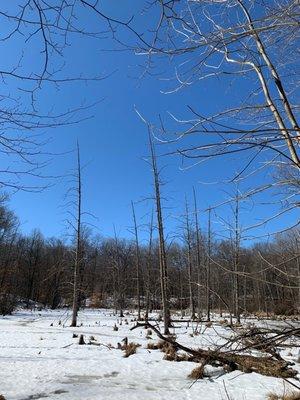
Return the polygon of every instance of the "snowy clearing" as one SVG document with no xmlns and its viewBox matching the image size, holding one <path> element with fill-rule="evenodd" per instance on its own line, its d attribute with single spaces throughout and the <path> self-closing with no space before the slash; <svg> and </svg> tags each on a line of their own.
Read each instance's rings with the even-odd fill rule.
<svg viewBox="0 0 300 400">
<path fill-rule="evenodd" d="M 254 373 L 246 374 L 236 371 L 224 375 L 220 375 L 220 370 L 210 368 L 211 377 L 194 382 L 186 377 L 198 365 L 191 362 L 176 362 L 163 360 L 164 353 L 159 350 L 150 350 L 146 348 L 149 341 L 158 342 L 154 331 L 151 339 L 147 338 L 147 330 L 142 328 L 130 331 L 135 324 L 133 314 L 125 315 L 122 321 L 109 310 L 86 310 L 79 312 L 79 328 L 70 328 L 70 310 L 44 311 L 18 311 L 12 316 L 0 317 L 0 341 L 1 345 L 0 366 L 0 393 L 8 400 L 36 400 L 45 398 L 49 399 L 69 400 L 134 399 L 159 400 L 204 399 L 211 400 L 224 399 L 241 400 L 264 400 L 269 392 L 282 393 L 289 385 L 281 379 L 262 376 Z M 227 336 L 228 332 L 225 327 L 215 323 L 211 328 L 203 326 L 202 333 L 196 336 L 191 335 L 196 324 L 176 323 L 172 333 L 176 333 L 178 342 L 191 347 L 212 347 L 222 341 L 220 335 Z M 116 347 L 126 336 L 130 342 L 140 343 L 137 352 L 128 358 L 124 358 L 124 352 Z M 73 332 L 77 335 L 83 334 L 87 343 L 92 335 L 100 345 L 78 345 L 78 337 L 73 339 Z M 290 349 L 282 350 L 281 354 L 286 360 L 295 362 L 297 358 L 297 347 Z M 300 372 L 300 367 L 298 363 L 293 367 Z M 118 327 L 118 331 L 113 330 L 115 323 Z"/>
</svg>

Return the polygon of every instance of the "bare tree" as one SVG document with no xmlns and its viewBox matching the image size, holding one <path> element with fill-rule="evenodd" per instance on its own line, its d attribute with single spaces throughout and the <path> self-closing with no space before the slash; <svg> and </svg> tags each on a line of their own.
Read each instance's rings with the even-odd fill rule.
<svg viewBox="0 0 300 400">
<path fill-rule="evenodd" d="M 197 280 L 198 286 L 197 284 L 198 298 L 198 317 L 200 317 L 202 313 L 201 296 L 201 266 L 202 268 L 201 261 L 201 255 L 200 240 L 199 221 L 198 212 L 197 201 L 196 197 L 195 188 L 193 186 L 194 213 L 195 224 L 196 246 L 196 254 L 197 276 Z"/>
<path fill-rule="evenodd" d="M 190 303 L 190 307 L 191 319 L 195 319 L 195 306 L 194 301 L 193 280 L 193 275 L 192 254 L 191 232 L 190 226 L 189 211 L 187 200 L 187 199 L 185 201 L 186 223 L 186 227 L 185 240 L 187 248 L 187 255 L 188 277 L 189 295 Z"/>
<path fill-rule="evenodd" d="M 133 219 L 134 225 L 135 245 L 136 265 L 136 290 L 137 298 L 138 316 L 138 320 L 142 319 L 141 318 L 141 306 L 140 287 L 140 271 L 141 267 L 140 252 L 139 240 L 138 233 L 138 229 L 137 225 L 136 218 L 135 210 L 133 202 L 131 202 Z"/>
<path fill-rule="evenodd" d="M 153 67 L 155 54 L 160 56 L 159 67 L 163 56 L 168 57 L 168 67 L 173 64 L 174 70 L 164 82 L 169 82 L 162 91 L 166 94 L 175 94 L 193 85 L 208 84 L 209 80 L 220 82 L 220 91 L 226 90 L 227 94 L 223 101 L 211 103 L 213 111 L 207 112 L 203 101 L 201 109 L 191 104 L 186 113 L 183 109 L 180 116 L 171 114 L 170 128 L 161 116 L 153 134 L 162 142 L 175 147 L 166 153 L 172 155 L 177 154 L 191 165 L 200 165 L 204 161 L 213 163 L 217 183 L 230 183 L 250 179 L 252 184 L 251 195 L 266 195 L 281 194 L 272 200 L 271 216 L 264 215 L 261 221 L 248 229 L 258 228 L 299 208 L 300 139 L 299 116 L 299 64 L 298 57 L 300 16 L 299 11 L 299 2 L 294 0 L 260 2 L 255 0 L 211 0 L 203 1 L 185 0 L 180 2 L 172 1 L 155 1 L 150 4 L 160 13 L 157 21 L 148 29 L 154 32 L 151 47 L 141 45 L 139 54 L 148 57 L 147 69 Z M 238 320 L 241 306 L 239 298 L 244 281 L 244 303 L 246 304 L 249 279 L 266 281 L 259 289 L 267 291 L 266 296 L 276 300 L 280 293 L 279 286 L 274 287 L 274 278 L 264 271 L 257 277 L 253 271 L 249 274 L 241 263 L 239 229 L 236 225 L 233 235 L 234 259 L 231 266 L 234 271 L 232 275 L 235 313 Z M 229 180 L 216 163 L 218 157 L 222 160 L 230 156 L 234 157 L 235 165 Z M 291 282 L 286 282 L 282 279 L 282 286 L 294 292 Z M 291 219 L 293 229 L 299 225 L 299 219 Z M 269 261 L 269 266 L 274 273 L 276 263 Z M 212 293 L 206 281 L 207 294 Z M 210 270 L 208 256 L 206 270 Z M 279 267 L 277 273 L 285 275 Z M 154 21 L 149 19 L 148 26 Z M 178 124 L 174 130 L 174 121 Z M 207 295 L 207 307 L 210 302 Z M 239 224 L 236 217 L 235 225 Z"/>
<path fill-rule="evenodd" d="M 238 323 L 240 323 L 240 306 L 239 299 L 240 293 L 239 286 L 239 277 L 238 272 L 239 274 L 240 258 L 240 235 L 239 216 L 240 198 L 238 189 L 235 196 L 234 225 L 234 253 L 233 268 L 234 272 L 233 277 L 233 285 L 234 307 L 234 313 L 236 317 Z"/>
<path fill-rule="evenodd" d="M 171 114 L 172 118 L 170 130 L 165 120 L 156 128 L 156 135 L 164 142 L 175 143 L 176 147 L 167 154 L 180 154 L 193 165 L 205 161 L 214 163 L 217 158 L 236 157 L 239 171 L 233 170 L 231 182 L 260 176 L 264 183 L 257 188 L 260 192 L 276 190 L 287 183 L 287 179 L 276 179 L 277 169 L 293 171 L 298 177 L 300 165 L 299 144 L 300 131 L 298 119 L 299 115 L 299 76 L 298 53 L 299 31 L 299 5 L 297 0 L 271 1 L 262 2 L 254 0 L 229 0 L 219 1 L 211 0 L 203 1 L 185 0 L 180 2 L 158 1 L 151 3 L 159 13 L 159 21 L 151 27 L 154 31 L 152 45 L 148 48 L 142 44 L 139 54 L 148 56 L 150 61 L 147 65 L 153 66 L 155 54 L 168 57 L 168 63 L 174 66 L 174 73 L 170 74 L 168 87 L 162 90 L 167 94 L 178 92 L 199 82 L 203 84 L 218 80 L 220 91 L 228 91 L 225 101 L 212 103 L 213 111 L 208 114 L 203 103 L 202 110 L 190 104 L 186 114 L 183 109 L 180 116 Z M 284 197 L 283 201 L 290 206 L 276 216 L 279 217 L 297 207 L 298 202 L 289 197 Z M 221 168 L 215 168 L 217 181 L 229 180 L 222 175 Z M 180 126 L 174 131 L 174 121 Z M 265 171 L 269 171 L 268 177 Z"/>
<path fill-rule="evenodd" d="M 81 172 L 81 168 L 80 151 L 79 144 L 77 141 L 77 192 L 76 190 L 77 197 L 77 201 L 75 237 L 76 245 L 75 251 L 74 266 L 73 293 L 72 319 L 71 326 L 76 328 L 77 324 L 77 317 L 81 299 L 82 293 L 82 283 L 83 263 L 82 240 L 82 187 Z"/>
<path fill-rule="evenodd" d="M 209 208 L 208 211 L 208 224 L 207 243 L 207 247 L 206 268 L 206 298 L 207 316 L 207 320 L 210 321 L 211 315 L 211 297 L 212 293 L 211 282 L 211 271 L 212 249 L 212 240 L 211 219 L 211 208 Z"/>
<path fill-rule="evenodd" d="M 169 301 L 168 284 L 167 257 L 165 245 L 164 229 L 162 211 L 160 188 L 159 169 L 158 171 L 155 149 L 152 139 L 150 127 L 148 127 L 149 146 L 151 155 L 152 170 L 153 174 L 155 195 L 156 209 L 157 221 L 159 237 L 159 253 L 160 273 L 161 295 L 164 326 L 164 330 L 165 334 L 169 334 L 169 327 L 171 322 Z"/>
<path fill-rule="evenodd" d="M 145 321 L 148 321 L 150 305 L 150 300 L 151 302 L 150 296 L 152 296 L 151 289 L 151 273 L 153 273 L 153 242 L 153 212 L 152 210 L 149 228 L 149 239 L 146 260 L 146 280 L 145 278 L 146 286 L 146 304 L 145 317 Z"/>
</svg>

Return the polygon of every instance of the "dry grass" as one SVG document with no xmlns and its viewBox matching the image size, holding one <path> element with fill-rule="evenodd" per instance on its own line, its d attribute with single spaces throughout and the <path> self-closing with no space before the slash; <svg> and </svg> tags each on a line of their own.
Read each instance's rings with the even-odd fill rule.
<svg viewBox="0 0 300 400">
<path fill-rule="evenodd" d="M 152 350 L 156 350 L 160 347 L 158 347 L 158 343 L 155 343 L 151 342 L 147 344 L 147 349 Z"/>
<path fill-rule="evenodd" d="M 272 393 L 268 394 L 267 400 L 300 400 L 300 391 L 294 391 L 292 392 L 290 391 L 281 395 L 276 395 L 278 394 Z"/>
<path fill-rule="evenodd" d="M 137 348 L 141 346 L 142 345 L 132 342 L 131 342 L 126 345 L 123 346 L 122 349 L 123 350 L 125 351 L 124 357 L 126 358 L 136 353 Z"/>
<path fill-rule="evenodd" d="M 175 361 L 179 362 L 183 361 L 196 362 L 195 357 L 189 355 L 185 353 L 183 354 L 177 354 Z"/>
<path fill-rule="evenodd" d="M 164 352 L 168 352 L 169 348 L 172 347 L 174 347 L 170 343 L 163 340 L 161 340 L 156 343 L 152 343 L 152 342 L 147 344 L 147 349 L 154 350 L 158 350 L 158 349 Z"/>
<path fill-rule="evenodd" d="M 169 361 L 175 361 L 177 356 L 176 350 L 174 346 L 173 346 L 169 343 L 167 344 L 170 346 L 167 346 L 163 349 L 161 350 L 165 352 L 165 355 L 163 359 Z"/>
<path fill-rule="evenodd" d="M 176 351 L 174 347 L 171 343 L 167 342 L 162 341 L 164 342 L 161 345 L 160 350 L 165 353 L 167 354 L 170 353 L 174 353 L 172 352 Z"/>
<path fill-rule="evenodd" d="M 193 369 L 189 375 L 188 374 L 188 378 L 195 380 L 202 379 L 204 376 L 204 364 L 200 364 L 200 365 Z"/>
<path fill-rule="evenodd" d="M 166 353 L 166 355 L 164 359 L 173 360 L 176 354 L 176 350 L 174 346 L 170 343 L 163 340 L 161 340 L 156 343 L 151 342 L 147 344 L 147 349 L 154 350 L 160 350 L 165 353 Z"/>
<path fill-rule="evenodd" d="M 186 354 L 177 354 L 177 351 L 172 344 L 167 342 L 161 341 L 160 341 L 156 343 L 151 342 L 147 344 L 147 349 L 152 350 L 160 350 L 165 353 L 164 360 L 171 361 L 181 362 L 182 361 L 191 361 L 196 362 L 195 357 L 189 355 L 185 353 Z"/>
</svg>

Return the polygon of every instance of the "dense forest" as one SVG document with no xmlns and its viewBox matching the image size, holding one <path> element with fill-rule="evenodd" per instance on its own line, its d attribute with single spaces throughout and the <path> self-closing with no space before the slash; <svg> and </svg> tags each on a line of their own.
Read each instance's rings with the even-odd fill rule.
<svg viewBox="0 0 300 400">
<path fill-rule="evenodd" d="M 208 292 L 212 311 L 235 314 L 238 306 L 238 313 L 259 313 L 292 315 L 297 312 L 300 300 L 299 283 L 300 276 L 299 251 L 299 229 L 280 234 L 273 241 L 257 243 L 249 247 L 236 247 L 233 240 L 216 240 L 200 229 L 196 230 L 193 221 L 189 221 L 188 228 L 182 228 L 182 241 L 174 241 L 167 246 L 168 292 L 171 308 L 200 316 L 206 315 L 208 306 Z M 18 219 L 3 202 L 0 209 L 1 252 L 0 285 L 1 300 L 0 309 L 2 314 L 10 313 L 20 304 L 31 307 L 38 303 L 42 306 L 53 308 L 72 305 L 73 279 L 75 245 L 56 238 L 47 239 L 37 230 L 27 237 L 19 232 Z M 80 287 L 81 305 L 86 304 L 97 307 L 113 307 L 122 314 L 124 307 L 137 308 L 139 296 L 143 310 L 159 309 L 161 304 L 159 262 L 159 245 L 154 228 L 149 225 L 149 243 L 137 245 L 136 241 L 116 237 L 110 238 L 94 237 L 84 231 L 82 242 L 81 278 Z M 236 305 L 235 294 L 236 289 L 238 298 Z"/>
</svg>

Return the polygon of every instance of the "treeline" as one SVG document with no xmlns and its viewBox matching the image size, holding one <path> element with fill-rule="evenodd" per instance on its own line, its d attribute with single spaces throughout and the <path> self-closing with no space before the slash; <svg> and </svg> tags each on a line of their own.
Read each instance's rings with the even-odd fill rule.
<svg viewBox="0 0 300 400">
<path fill-rule="evenodd" d="M 258 243 L 250 248 L 236 248 L 234 241 L 228 240 L 218 241 L 191 228 L 183 234 L 183 242 L 167 245 L 168 287 L 171 308 L 198 315 L 207 312 L 208 300 L 211 310 L 233 314 L 259 312 L 291 315 L 299 309 L 300 293 L 300 284 L 299 231 L 295 230 L 280 235 L 271 243 Z M 37 230 L 27 237 L 19 233 L 17 217 L 3 204 L 0 208 L 0 314 L 10 313 L 20 304 L 28 308 L 37 303 L 53 309 L 64 306 L 71 306 L 72 301 L 74 258 L 74 247 L 57 238 L 46 239 Z M 139 245 L 138 252 L 135 241 L 113 238 L 93 238 L 86 234 L 81 244 L 83 271 L 80 284 L 81 303 L 97 307 L 112 307 L 122 314 L 125 307 L 137 307 L 139 298 L 142 309 L 146 312 L 152 309 L 159 309 L 161 305 L 161 296 L 159 271 L 158 242 L 155 237 L 146 245 Z"/>
</svg>

